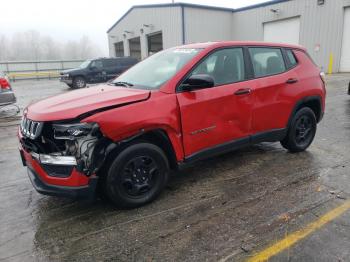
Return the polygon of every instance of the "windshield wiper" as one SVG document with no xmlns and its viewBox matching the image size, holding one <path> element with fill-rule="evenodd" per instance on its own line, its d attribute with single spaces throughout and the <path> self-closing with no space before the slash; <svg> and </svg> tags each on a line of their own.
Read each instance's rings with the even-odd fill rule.
<svg viewBox="0 0 350 262">
<path fill-rule="evenodd" d="M 117 86 L 131 87 L 134 85 L 131 83 L 122 81 L 119 81 L 115 82 L 111 82 L 110 84 Z"/>
</svg>

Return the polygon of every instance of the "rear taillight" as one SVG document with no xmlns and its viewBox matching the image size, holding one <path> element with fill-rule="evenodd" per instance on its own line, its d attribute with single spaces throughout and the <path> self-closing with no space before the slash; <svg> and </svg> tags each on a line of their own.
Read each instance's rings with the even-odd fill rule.
<svg viewBox="0 0 350 262">
<path fill-rule="evenodd" d="M 0 85 L 1 89 L 11 89 L 9 81 L 5 78 L 0 78 Z"/>
<path fill-rule="evenodd" d="M 320 77 L 324 84 L 325 84 L 325 73 L 324 72 L 320 72 Z"/>
</svg>

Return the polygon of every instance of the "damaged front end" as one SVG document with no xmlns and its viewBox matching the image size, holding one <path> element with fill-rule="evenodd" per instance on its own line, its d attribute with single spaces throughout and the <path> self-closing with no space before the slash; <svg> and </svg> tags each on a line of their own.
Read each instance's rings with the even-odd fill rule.
<svg viewBox="0 0 350 262">
<path fill-rule="evenodd" d="M 65 145 L 61 148 L 64 150 L 59 153 L 62 155 L 62 160 L 65 161 L 65 157 L 73 157 L 76 161 L 76 169 L 80 172 L 85 174 L 89 176 L 93 174 L 97 171 L 99 167 L 99 162 L 97 158 L 96 160 L 95 154 L 99 155 L 94 149 L 98 149 L 97 144 L 105 142 L 107 143 L 100 132 L 98 124 L 94 123 L 79 123 L 65 124 L 67 123 L 59 124 L 56 123 L 52 124 L 54 143 Z"/>
<path fill-rule="evenodd" d="M 84 186 L 89 183 L 89 180 L 97 180 L 96 173 L 102 166 L 107 155 L 116 145 L 110 140 L 102 135 L 98 123 L 85 123 L 74 121 L 37 122 L 24 117 L 20 126 L 20 142 L 22 150 L 21 154 L 24 164 L 28 166 L 29 172 L 35 173 L 37 178 L 48 185 L 54 184 L 60 186 L 72 186 L 79 187 Z M 28 154 L 30 158 L 28 162 Z M 81 183 L 76 181 L 83 181 Z"/>
<path fill-rule="evenodd" d="M 97 123 L 52 122 L 38 122 L 23 118 L 20 129 L 23 136 L 22 145 L 26 151 L 31 153 L 32 156 L 39 161 L 45 170 L 53 176 L 62 177 L 68 177 L 73 168 L 87 176 L 95 174 L 101 166 L 107 153 L 109 145 L 113 144 L 110 140 L 104 137 L 101 132 Z"/>
</svg>

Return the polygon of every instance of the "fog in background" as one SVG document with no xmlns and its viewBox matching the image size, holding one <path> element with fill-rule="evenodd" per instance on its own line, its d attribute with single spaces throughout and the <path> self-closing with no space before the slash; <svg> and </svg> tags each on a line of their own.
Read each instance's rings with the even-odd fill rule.
<svg viewBox="0 0 350 262">
<path fill-rule="evenodd" d="M 64 60 L 93 58 L 104 54 L 101 50 L 88 36 L 84 35 L 78 40 L 60 41 L 48 35 L 42 34 L 35 30 L 28 30 L 30 31 L 19 32 L 15 33 L 11 38 L 0 34 L 0 61 L 24 61 L 29 60 L 33 61 L 44 60 Z"/>
<path fill-rule="evenodd" d="M 125 13 L 134 5 L 156 4 L 163 3 L 170 3 L 173 1 L 167 0 L 130 0 L 126 1 L 118 0 L 105 0 L 101 1 L 91 0 L 62 0 L 58 1 L 46 0 L 32 0 L 28 1 L 18 0 L 6 0 L 1 2 L 0 6 L 1 10 L 0 19 L 0 61 L 9 60 L 33 60 L 80 59 L 91 58 L 99 56 L 108 56 L 108 44 L 106 31 Z M 219 6 L 231 8 L 237 8 L 268 1 L 264 0 L 203 0 L 199 1 L 191 0 L 183 0 L 174 2 L 181 2 L 205 5 Z"/>
</svg>

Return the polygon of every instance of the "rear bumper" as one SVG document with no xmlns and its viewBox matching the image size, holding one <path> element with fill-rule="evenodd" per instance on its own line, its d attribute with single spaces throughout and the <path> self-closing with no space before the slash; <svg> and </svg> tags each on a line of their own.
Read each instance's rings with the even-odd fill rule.
<svg viewBox="0 0 350 262">
<path fill-rule="evenodd" d="M 78 199 L 91 199 L 94 197 L 97 183 L 97 177 L 93 177 L 89 179 L 89 184 L 85 186 L 76 187 L 60 186 L 52 185 L 45 183 L 35 171 L 29 168 L 28 167 L 27 171 L 31 182 L 36 191 L 42 194 L 52 196 L 64 197 Z"/>
</svg>

